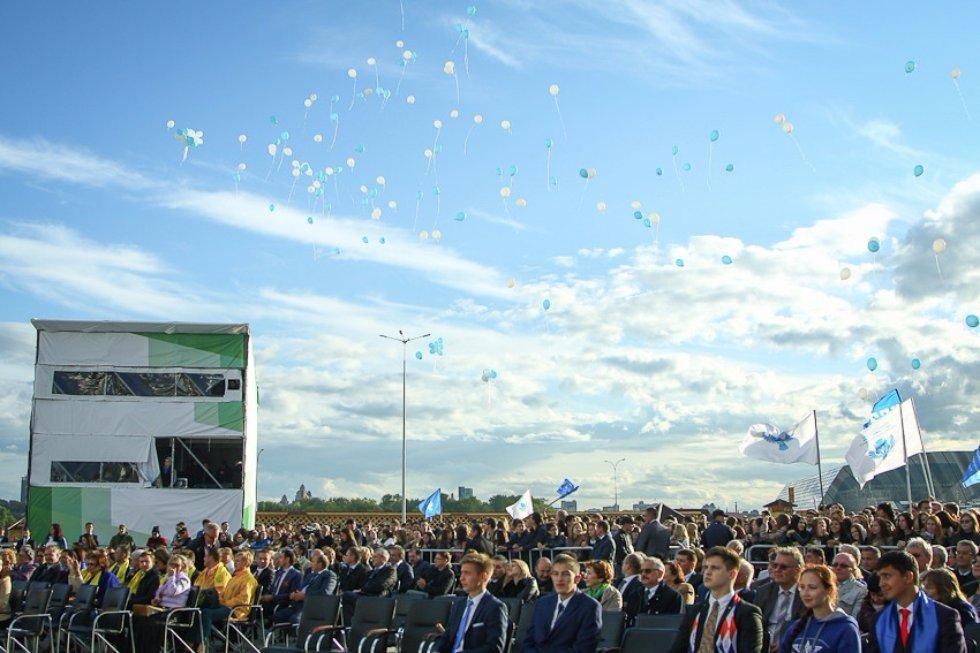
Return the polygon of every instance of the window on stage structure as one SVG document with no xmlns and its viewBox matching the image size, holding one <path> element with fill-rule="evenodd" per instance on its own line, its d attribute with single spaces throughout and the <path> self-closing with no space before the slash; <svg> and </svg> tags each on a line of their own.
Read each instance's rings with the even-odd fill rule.
<svg viewBox="0 0 980 653">
<path fill-rule="evenodd" d="M 190 396 L 223 397 L 225 394 L 225 379 L 223 375 L 219 374 L 189 373 L 179 373 L 177 376 L 177 383 L 176 387 L 178 396 Z"/>
<path fill-rule="evenodd" d="M 50 479 L 51 483 L 141 483 L 138 462 L 105 462 L 51 461 Z"/>
<path fill-rule="evenodd" d="M 225 375 L 220 373 L 182 372 L 55 371 L 53 375 L 52 394 L 82 396 L 173 397 L 225 397 L 227 385 Z"/>
<path fill-rule="evenodd" d="M 157 437 L 155 443 L 157 458 L 160 462 L 160 480 L 153 485 L 160 487 L 222 489 L 241 489 L 243 484 L 243 466 L 244 440 L 240 438 L 177 438 Z M 172 471 L 168 476 L 165 466 L 167 459 L 171 459 Z"/>
<path fill-rule="evenodd" d="M 106 372 L 96 371 L 56 371 L 53 376 L 52 393 L 67 395 L 105 395 Z"/>
<path fill-rule="evenodd" d="M 107 386 L 107 394 L 114 395 L 152 397 L 171 397 L 176 396 L 176 373 L 115 372 L 111 374 L 111 379 Z"/>
</svg>

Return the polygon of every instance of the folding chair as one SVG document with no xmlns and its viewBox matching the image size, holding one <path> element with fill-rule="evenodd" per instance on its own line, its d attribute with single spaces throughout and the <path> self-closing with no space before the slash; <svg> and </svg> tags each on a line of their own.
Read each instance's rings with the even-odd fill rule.
<svg viewBox="0 0 980 653">
<path fill-rule="evenodd" d="M 258 601 L 261 591 L 261 587 L 257 587 L 249 605 L 244 604 L 232 607 L 230 615 L 225 622 L 224 633 L 220 632 L 218 624 L 212 625 L 212 633 L 218 635 L 224 642 L 224 653 L 229 653 L 233 639 L 237 647 L 237 651 L 241 653 L 246 650 L 256 652 L 260 650 L 252 641 L 264 642 L 266 637 L 263 607 Z M 247 610 L 244 615 L 237 614 Z"/>
<path fill-rule="evenodd" d="M 135 645 L 132 626 L 132 612 L 126 609 L 128 605 L 130 590 L 124 585 L 106 590 L 102 604 L 92 622 L 91 629 L 91 646 L 90 653 L 95 653 L 97 642 L 101 644 L 103 651 L 110 650 L 114 653 L 123 653 L 115 644 L 128 637 L 130 653 L 135 653 Z"/>
<path fill-rule="evenodd" d="M 517 626 L 510 643 L 510 653 L 522 653 L 524 641 L 531 627 L 533 615 L 533 607 L 529 606 L 526 608 L 522 608 Z"/>
<path fill-rule="evenodd" d="M 27 590 L 22 612 L 11 621 L 7 630 L 5 650 L 9 653 L 18 650 L 28 653 L 38 653 L 42 637 L 46 634 L 50 637 L 52 632 L 51 621 L 51 616 L 47 613 L 51 595 L 51 589 L 44 587 L 35 587 Z"/>
<path fill-rule="evenodd" d="M 602 649 L 619 648 L 623 638 L 625 622 L 625 614 L 620 611 L 604 611 L 602 614 L 602 625 L 599 638 L 598 649 Z"/>
<path fill-rule="evenodd" d="M 313 639 L 313 634 L 321 628 L 339 628 L 341 609 L 341 597 L 337 595 L 329 595 L 325 596 L 314 596 L 305 598 L 299 624 L 296 630 L 294 646 L 268 646 L 273 635 L 272 631 L 267 634 L 264 647 L 261 649 L 261 653 L 296 653 L 310 650 L 310 644 Z"/>
<path fill-rule="evenodd" d="M 672 631 L 664 629 L 651 629 L 635 627 L 626 629 L 620 653 L 667 653 L 671 648 L 676 637 L 677 630 Z"/>
<path fill-rule="evenodd" d="M 669 630 L 676 632 L 679 629 L 683 619 L 683 615 L 679 614 L 637 614 L 635 620 L 634 627 L 644 629 Z"/>
<path fill-rule="evenodd" d="M 182 650 L 188 653 L 196 653 L 196 648 L 189 640 L 189 633 L 196 627 L 201 636 L 199 641 L 203 641 L 203 633 L 201 633 L 200 610 L 197 606 L 197 602 L 200 591 L 198 587 L 192 587 L 188 593 L 188 599 L 186 607 L 172 609 L 167 613 L 164 625 L 163 653 L 169 653 L 173 651 Z"/>
<path fill-rule="evenodd" d="M 92 614 L 94 610 L 97 596 L 97 586 L 86 584 L 80 586 L 73 602 L 65 607 L 55 626 L 54 641 L 54 651 L 60 650 L 62 645 L 62 635 L 64 635 L 64 647 L 66 651 L 70 648 L 71 630 L 73 626 L 83 625 L 87 627 L 90 623 Z"/>
<path fill-rule="evenodd" d="M 324 625 L 311 631 L 311 635 L 317 635 L 313 650 L 320 651 L 322 643 L 329 643 L 332 651 L 354 651 L 364 653 L 365 644 L 369 644 L 368 653 L 376 653 L 380 643 L 382 653 L 386 644 L 386 638 L 394 617 L 395 599 L 386 597 L 360 597 L 357 602 L 349 627 Z M 372 631 L 377 635 L 372 637 Z"/>
<path fill-rule="evenodd" d="M 422 653 L 427 644 L 434 642 L 431 636 L 441 634 L 440 627 L 444 629 L 448 628 L 452 605 L 446 602 L 436 601 L 428 601 L 424 602 L 417 602 L 411 605 L 404 625 L 400 630 L 397 648 L 398 653 Z"/>
</svg>

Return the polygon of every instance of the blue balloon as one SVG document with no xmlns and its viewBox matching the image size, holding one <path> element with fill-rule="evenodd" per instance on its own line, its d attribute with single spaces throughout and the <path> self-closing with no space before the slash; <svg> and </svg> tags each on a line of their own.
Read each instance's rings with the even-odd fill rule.
<svg viewBox="0 0 980 653">
<path fill-rule="evenodd" d="M 278 125 L 278 120 L 276 116 L 275 115 L 271 115 L 269 119 L 272 125 Z"/>
<path fill-rule="evenodd" d="M 723 255 L 721 259 L 724 265 L 728 265 L 732 264 L 732 258 L 728 255 Z"/>
<path fill-rule="evenodd" d="M 367 236 L 363 236 L 361 240 L 363 244 L 364 242 L 366 245 L 369 241 L 369 239 Z"/>
<path fill-rule="evenodd" d="M 458 211 L 455 217 L 455 220 L 460 222 L 464 221 L 466 217 L 466 213 L 462 211 Z"/>
<path fill-rule="evenodd" d="M 509 169 L 509 175 L 512 177 L 516 176 L 518 172 L 518 168 L 516 165 L 512 164 Z"/>
<path fill-rule="evenodd" d="M 550 182 L 552 186 L 558 186 L 558 178 L 557 176 L 553 176 L 550 178 Z"/>
<path fill-rule="evenodd" d="M 646 217 L 643 221 L 644 226 L 648 228 L 652 228 L 652 223 L 650 219 Z"/>
<path fill-rule="evenodd" d="M 679 147 L 677 145 L 673 145 L 675 146 L 672 146 L 672 155 L 676 156 L 677 155 L 679 151 Z"/>
<path fill-rule="evenodd" d="M 339 114 L 335 112 L 331 112 L 329 117 L 332 122 L 337 122 L 339 119 Z"/>
<path fill-rule="evenodd" d="M 419 360 L 421 360 L 423 359 L 423 355 L 421 351 L 416 351 L 415 354 L 415 358 Z"/>
<path fill-rule="evenodd" d="M 662 176 L 663 174 L 663 169 L 659 167 L 655 170 L 657 176 Z"/>
<path fill-rule="evenodd" d="M 588 170 L 585 168 L 581 168 L 579 172 L 580 177 L 584 179 L 588 179 Z"/>
<path fill-rule="evenodd" d="M 434 150 L 433 150 L 435 154 L 440 154 L 443 150 L 443 145 L 440 144 L 435 146 Z"/>
<path fill-rule="evenodd" d="M 441 193 L 439 186 L 435 185 L 432 188 L 432 190 L 433 194 L 438 195 L 442 194 Z"/>
<path fill-rule="evenodd" d="M 477 9 L 475 5 L 471 5 L 467 7 L 467 14 L 470 16 L 476 15 Z"/>
<path fill-rule="evenodd" d="M 980 318 L 976 315 L 971 314 L 966 317 L 966 323 L 968 327 L 972 328 L 976 328 L 980 323 Z"/>
<path fill-rule="evenodd" d="M 877 238 L 873 238 L 869 240 L 867 247 L 871 253 L 877 253 L 880 249 L 880 243 Z"/>
<path fill-rule="evenodd" d="M 236 172 L 232 177 L 233 179 L 236 183 L 241 181 L 241 174 Z"/>
<path fill-rule="evenodd" d="M 550 138 L 546 138 L 545 141 L 546 148 L 550 149 L 553 145 L 553 140 Z"/>
<path fill-rule="evenodd" d="M 280 136 L 280 138 L 284 141 L 288 141 L 290 136 L 288 131 L 283 131 Z"/>
<path fill-rule="evenodd" d="M 720 135 L 718 130 L 712 130 L 710 133 L 709 137 L 711 142 L 715 142 L 718 140 Z"/>
<path fill-rule="evenodd" d="M 269 211 L 272 212 L 274 212 L 276 208 L 274 203 L 270 203 L 269 207 Z"/>
<path fill-rule="evenodd" d="M 905 72 L 908 74 L 912 73 L 916 69 L 916 65 L 915 61 L 911 60 L 910 60 L 906 62 L 905 67 Z"/>
<path fill-rule="evenodd" d="M 380 237 L 379 239 L 379 243 L 382 244 L 382 245 L 386 243 L 386 241 L 385 237 Z"/>
<path fill-rule="evenodd" d="M 692 167 L 693 166 L 689 163 L 684 163 L 683 165 L 683 169 L 686 173 L 687 172 L 691 171 Z"/>
<path fill-rule="evenodd" d="M 458 33 L 462 33 L 464 27 L 462 23 L 457 22 L 455 26 L 456 29 Z"/>
<path fill-rule="evenodd" d="M 729 163 L 725 168 L 727 172 L 732 172 L 734 169 L 734 165 L 730 163 Z"/>
<path fill-rule="evenodd" d="M 503 169 L 500 167 L 496 167 L 496 174 L 498 177 L 502 177 L 503 173 Z"/>
<path fill-rule="evenodd" d="M 683 259 L 680 258 L 676 259 L 675 264 L 678 267 L 684 267 L 685 263 Z"/>
<path fill-rule="evenodd" d="M 489 376 L 490 379 L 496 379 L 498 375 L 496 371 L 496 370 L 491 369 Z"/>
<path fill-rule="evenodd" d="M 311 226 L 314 222 L 314 220 L 312 216 L 309 216 L 307 219 L 308 224 L 311 224 Z"/>
<path fill-rule="evenodd" d="M 915 165 L 913 171 L 915 177 L 920 177 L 924 172 L 924 167 L 921 165 Z"/>
<path fill-rule="evenodd" d="M 363 145 L 359 145 L 355 147 L 355 152 L 360 153 L 362 153 L 366 151 L 366 147 Z"/>
<path fill-rule="evenodd" d="M 877 369 L 878 365 L 877 358 L 871 357 L 867 359 L 866 365 L 868 369 L 873 372 Z"/>
<path fill-rule="evenodd" d="M 550 310 L 551 306 L 551 304 L 550 299 L 544 299 L 542 304 L 545 311 L 546 311 Z"/>
<path fill-rule="evenodd" d="M 369 196 L 372 198 L 376 198 L 378 194 L 378 192 L 377 188 L 371 188 L 369 192 Z"/>
<path fill-rule="evenodd" d="M 416 199 L 418 200 L 422 200 L 424 196 L 424 193 L 421 191 L 417 191 L 416 195 Z"/>
<path fill-rule="evenodd" d="M 920 359 L 914 357 L 911 361 L 911 365 L 913 369 L 917 370 L 921 368 L 921 363 Z"/>
<path fill-rule="evenodd" d="M 339 248 L 334 248 L 333 253 L 335 256 L 339 256 L 341 253 L 341 249 Z"/>
<path fill-rule="evenodd" d="M 643 218 L 643 215 L 641 211 L 637 210 L 638 211 L 634 211 L 633 215 L 634 219 L 639 220 Z"/>
<path fill-rule="evenodd" d="M 340 101 L 340 96 L 336 94 L 335 94 L 331 96 L 331 102 L 335 103 Z"/>
</svg>

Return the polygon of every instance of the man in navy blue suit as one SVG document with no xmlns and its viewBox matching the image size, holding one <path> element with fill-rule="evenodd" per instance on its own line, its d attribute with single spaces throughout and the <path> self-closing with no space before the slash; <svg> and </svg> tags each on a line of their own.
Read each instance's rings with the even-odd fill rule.
<svg viewBox="0 0 980 653">
<path fill-rule="evenodd" d="M 331 554 L 325 554 L 319 550 L 314 549 L 311 564 L 311 571 L 298 590 L 291 592 L 289 596 L 290 603 L 275 610 L 273 617 L 274 623 L 286 623 L 290 622 L 298 624 L 301 614 L 305 598 L 309 596 L 323 596 L 335 594 L 337 584 L 337 575 L 329 569 L 331 562 L 330 555 L 334 553 L 332 549 L 327 549 Z"/>
<path fill-rule="evenodd" d="M 614 540 L 609 534 L 609 523 L 604 520 L 600 520 L 596 525 L 596 540 L 593 546 L 591 559 L 595 561 L 604 560 L 614 564 L 616 551 L 616 545 Z"/>
<path fill-rule="evenodd" d="M 565 554 L 558 554 L 552 563 L 551 576 L 555 592 L 536 601 L 533 608 L 532 623 L 524 642 L 523 653 L 594 653 L 599 639 L 602 609 L 597 601 L 578 591 L 577 586 L 581 579 L 579 564 L 577 560 Z"/>
<path fill-rule="evenodd" d="M 277 568 L 267 593 L 262 595 L 259 600 L 264 606 L 265 613 L 268 617 L 278 608 L 286 607 L 290 601 L 290 594 L 300 588 L 302 577 L 301 573 L 292 566 L 294 562 L 294 552 L 287 547 L 280 551 L 276 560 Z"/>
<path fill-rule="evenodd" d="M 454 602 L 448 628 L 437 642 L 436 651 L 440 653 L 502 653 L 505 647 L 507 618 L 506 606 L 485 589 L 493 568 L 493 562 L 486 554 L 470 553 L 463 557 L 460 564 L 459 586 L 466 592 L 466 596 L 460 597 Z"/>
</svg>

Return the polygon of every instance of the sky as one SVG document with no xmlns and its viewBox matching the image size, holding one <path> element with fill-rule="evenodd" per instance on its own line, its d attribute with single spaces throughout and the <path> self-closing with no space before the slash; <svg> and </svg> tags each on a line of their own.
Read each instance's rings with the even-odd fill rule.
<svg viewBox="0 0 980 653">
<path fill-rule="evenodd" d="M 432 335 L 408 347 L 408 496 L 466 485 L 479 497 L 525 491 L 549 499 L 566 476 L 578 484 L 580 508 L 612 504 L 614 461 L 621 505 L 662 500 L 674 506 L 760 506 L 814 467 L 753 462 L 737 452 L 748 425 L 765 421 L 787 428 L 816 409 L 824 465 L 839 464 L 877 397 L 893 387 L 915 398 L 927 450 L 972 450 L 979 440 L 980 329 L 967 327 L 965 316 L 980 313 L 980 56 L 972 43 L 980 5 L 896 6 L 892 3 L 651 2 L 379 0 L 375 2 L 107 3 L 62 6 L 56 13 L 30 2 L 4 8 L 0 55 L 0 495 L 15 497 L 26 469 L 35 338 L 29 319 L 249 322 L 260 390 L 260 498 L 291 496 L 302 481 L 316 496 L 379 496 L 400 491 L 402 347 L 377 335 Z M 180 140 L 188 129 L 203 132 L 202 142 L 186 149 Z M 442 337 L 443 356 L 428 351 Z"/>
</svg>

